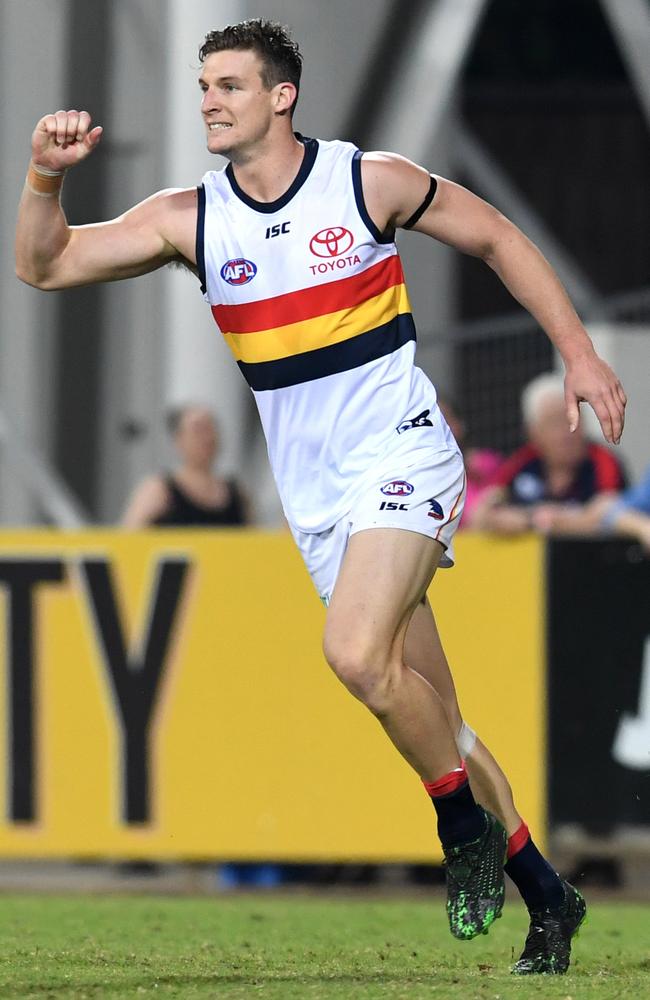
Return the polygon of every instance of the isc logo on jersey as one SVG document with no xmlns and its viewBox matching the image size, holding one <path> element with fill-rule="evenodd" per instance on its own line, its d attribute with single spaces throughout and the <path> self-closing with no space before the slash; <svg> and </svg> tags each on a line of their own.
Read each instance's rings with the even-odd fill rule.
<svg viewBox="0 0 650 1000">
<path fill-rule="evenodd" d="M 235 258 L 227 261 L 222 267 L 220 271 L 221 278 L 229 284 L 235 286 L 243 285 L 249 283 L 255 276 L 257 272 L 257 267 L 253 262 L 243 258 Z"/>
</svg>

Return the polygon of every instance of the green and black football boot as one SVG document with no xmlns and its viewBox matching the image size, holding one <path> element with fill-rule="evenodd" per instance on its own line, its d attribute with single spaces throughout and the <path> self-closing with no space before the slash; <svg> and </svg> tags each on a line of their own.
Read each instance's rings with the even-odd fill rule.
<svg viewBox="0 0 650 1000">
<path fill-rule="evenodd" d="M 480 934 L 485 934 L 494 920 L 501 916 L 505 895 L 504 864 L 507 848 L 507 836 L 503 827 L 491 814 L 486 812 L 486 830 L 480 838 L 466 844 L 445 849 L 445 859 L 447 890 L 447 912 L 452 935 L 461 940 L 469 940 Z"/>
<path fill-rule="evenodd" d="M 571 940 L 577 933 L 586 916 L 586 903 L 580 892 L 567 882 L 562 882 L 566 898 L 559 908 L 531 911 L 529 931 L 522 954 L 511 970 L 516 975 L 549 974 L 560 975 L 566 973 L 570 963 L 571 947 Z"/>
</svg>

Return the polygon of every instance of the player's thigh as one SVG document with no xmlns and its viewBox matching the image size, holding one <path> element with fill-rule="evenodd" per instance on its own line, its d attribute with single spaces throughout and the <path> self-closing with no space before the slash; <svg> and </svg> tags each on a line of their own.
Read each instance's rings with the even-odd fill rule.
<svg viewBox="0 0 650 1000">
<path fill-rule="evenodd" d="M 357 531 L 350 538 L 327 614 L 324 643 L 326 655 L 330 662 L 344 650 L 359 657 L 374 655 L 382 659 L 401 657 L 404 634 L 411 616 L 424 594 L 444 553 L 444 547 L 431 537 L 399 528 L 373 528 Z"/>
<path fill-rule="evenodd" d="M 440 637 L 434 615 L 427 598 L 416 607 L 407 627 L 404 648 L 404 659 L 406 664 L 426 679 L 437 692 L 446 710 L 453 731 L 457 732 L 462 723 L 462 719 L 452 674 Z"/>
</svg>

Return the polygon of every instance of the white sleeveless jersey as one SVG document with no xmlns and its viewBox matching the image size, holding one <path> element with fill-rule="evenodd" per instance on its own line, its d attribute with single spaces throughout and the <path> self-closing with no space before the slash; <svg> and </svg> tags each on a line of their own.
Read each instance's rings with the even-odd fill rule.
<svg viewBox="0 0 650 1000">
<path fill-rule="evenodd" d="M 271 465 L 289 525 L 303 532 L 320 532 L 337 522 L 382 467 L 423 447 L 456 448 L 437 407 L 435 391 L 430 381 L 414 364 L 415 330 L 393 233 L 381 234 L 369 216 L 363 200 L 359 151 L 348 142 L 304 139 L 305 153 L 301 169 L 288 191 L 273 204 L 253 201 L 237 184 L 232 167 L 206 173 L 198 190 L 197 264 L 205 298 L 254 395 L 265 433 Z"/>
</svg>

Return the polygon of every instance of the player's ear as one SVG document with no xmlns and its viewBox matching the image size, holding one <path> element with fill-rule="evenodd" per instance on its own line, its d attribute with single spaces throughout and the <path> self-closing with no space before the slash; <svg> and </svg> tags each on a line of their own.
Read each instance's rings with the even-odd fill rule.
<svg viewBox="0 0 650 1000">
<path fill-rule="evenodd" d="M 288 82 L 284 82 L 277 85 L 274 89 L 274 107 L 277 114 L 287 114 L 295 102 L 297 94 L 297 89 L 294 84 Z"/>
</svg>

